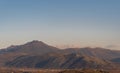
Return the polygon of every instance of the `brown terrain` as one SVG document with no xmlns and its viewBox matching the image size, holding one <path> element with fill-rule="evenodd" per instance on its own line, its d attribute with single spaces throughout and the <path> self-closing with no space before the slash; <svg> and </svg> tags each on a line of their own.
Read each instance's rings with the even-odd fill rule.
<svg viewBox="0 0 120 73">
<path fill-rule="evenodd" d="M 0 73 L 71 73 L 69 72 L 76 73 L 120 73 L 120 51 L 116 50 L 112 50 L 101 48 L 92 48 L 88 47 L 82 48 L 70 48 L 61 50 L 61 49 L 48 45 L 40 41 L 33 41 L 22 45 L 12 46 L 9 47 L 5 49 L 1 49 L 0 52 L 0 66 L 1 68 Z M 11 68 L 13 69 L 8 69 Z M 6 68 L 3 68 L 4 67 Z M 29 68 L 31 69 L 28 69 Z M 36 70 L 37 69 L 39 70 Z"/>
<path fill-rule="evenodd" d="M 23 69 L 9 68 L 1 68 L 0 71 L 0 73 L 112 73 L 110 72 L 101 70 L 89 69 Z"/>
</svg>

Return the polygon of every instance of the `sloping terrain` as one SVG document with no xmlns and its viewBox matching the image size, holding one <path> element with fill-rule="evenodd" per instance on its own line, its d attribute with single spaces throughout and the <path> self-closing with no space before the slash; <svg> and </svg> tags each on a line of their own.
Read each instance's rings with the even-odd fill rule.
<svg viewBox="0 0 120 73">
<path fill-rule="evenodd" d="M 113 62 L 120 63 L 120 58 L 116 58 L 114 59 L 110 60 Z"/>
<path fill-rule="evenodd" d="M 5 49 L 0 50 L 0 66 L 4 66 L 4 63 L 8 61 L 11 61 L 16 58 L 23 55 L 38 55 L 45 54 L 51 52 L 55 52 L 59 51 L 59 49 L 55 47 L 50 46 L 40 41 L 31 41 L 33 42 L 29 42 L 23 45 L 13 46 L 11 46 Z"/>
<path fill-rule="evenodd" d="M 45 55 L 37 56 L 39 55 L 35 56 L 21 56 L 17 58 L 10 62 L 6 63 L 6 66 L 12 67 L 27 68 L 25 67 L 30 68 L 41 68 L 50 69 L 48 68 L 52 69 L 50 68 L 55 69 L 63 69 L 61 68 L 66 69 L 74 69 L 79 68 L 77 69 L 82 68 L 94 68 L 92 69 L 97 68 L 103 68 L 107 67 L 106 68 L 110 66 L 112 67 L 112 63 L 108 61 L 102 60 L 94 57 L 82 56 L 78 54 L 70 54 L 66 55 L 56 54 L 47 54 L 49 55 Z"/>
<path fill-rule="evenodd" d="M 35 41 L 37 40 L 30 42 L 29 42 L 23 45 L 13 46 L 11 46 L 3 50 L 3 48 L 0 53 L 2 54 L 9 53 L 16 53 L 19 54 L 17 53 L 22 54 L 20 53 L 25 54 L 45 54 L 46 53 L 59 51 L 59 49 L 55 47 L 51 46 L 48 45 L 40 41 Z"/>
<path fill-rule="evenodd" d="M 120 51 L 112 50 L 101 48 L 97 47 L 99 48 L 93 48 L 87 47 L 85 48 L 72 48 L 66 49 L 65 48 L 64 53 L 78 53 L 78 54 L 90 56 L 99 58 L 107 60 L 110 60 L 116 58 L 120 58 Z"/>
<path fill-rule="evenodd" d="M 87 69 L 78 69 L 77 70 L 75 69 L 70 70 L 72 69 L 66 69 L 62 70 L 61 68 L 61 70 L 53 69 L 19 69 L 13 68 L 15 69 L 11 68 L 13 69 L 7 68 L 0 68 L 0 73 L 115 73 L 113 72 L 105 71 L 101 70 Z"/>
<path fill-rule="evenodd" d="M 114 59 L 119 59 L 120 57 L 120 51 L 111 50 L 100 48 L 88 48 L 90 47 L 82 48 L 71 48 L 62 50 L 52 46 L 46 44 L 40 41 L 33 41 L 22 45 L 15 46 L 11 46 L 5 49 L 0 50 L 0 66 L 11 67 L 20 67 L 37 68 L 55 68 L 57 69 L 62 68 L 67 69 L 67 68 L 71 69 L 78 68 L 107 68 L 111 69 L 112 68 L 119 67 L 119 65 Z M 119 60 L 117 60 L 118 63 Z M 116 65 L 117 63 L 117 67 Z"/>
</svg>

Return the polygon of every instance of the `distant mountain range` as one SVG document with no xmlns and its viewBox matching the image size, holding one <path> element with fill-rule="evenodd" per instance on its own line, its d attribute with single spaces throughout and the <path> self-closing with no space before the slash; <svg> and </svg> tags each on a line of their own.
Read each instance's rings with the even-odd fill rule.
<svg viewBox="0 0 120 73">
<path fill-rule="evenodd" d="M 3 67 L 16 67 L 25 68 L 23 67 L 32 68 L 43 68 L 52 69 L 50 68 L 59 69 L 67 69 L 86 68 L 104 68 L 109 69 L 116 68 L 120 67 L 120 51 L 112 50 L 101 48 L 88 48 L 90 47 L 82 48 L 76 48 L 60 49 L 46 44 L 40 41 L 31 41 L 33 42 L 29 42 L 23 45 L 13 46 L 11 46 L 5 49 L 1 49 L 0 52 L 0 66 Z"/>
</svg>

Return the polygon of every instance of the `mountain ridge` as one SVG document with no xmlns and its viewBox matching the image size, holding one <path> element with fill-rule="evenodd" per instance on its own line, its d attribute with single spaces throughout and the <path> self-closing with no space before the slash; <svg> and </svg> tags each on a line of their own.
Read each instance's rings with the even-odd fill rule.
<svg viewBox="0 0 120 73">
<path fill-rule="evenodd" d="M 120 51 L 112 50 L 101 48 L 92 48 L 88 47 L 84 48 L 75 48 L 61 49 L 48 45 L 45 43 L 41 41 L 37 41 L 36 40 L 29 42 L 22 45 L 12 46 L 7 48 L 3 50 L 0 50 L 0 66 L 20 67 L 44 68 L 85 68 L 89 67 L 87 68 L 93 67 L 91 68 L 96 68 L 97 65 L 97 68 L 108 68 L 108 66 L 112 68 L 116 66 L 115 64 L 115 60 L 120 58 Z M 118 64 L 119 64 L 118 62 L 116 63 Z M 116 60 L 118 61 L 120 60 Z M 32 61 L 29 61 L 30 60 Z M 52 66 L 54 67 L 51 67 Z"/>
</svg>

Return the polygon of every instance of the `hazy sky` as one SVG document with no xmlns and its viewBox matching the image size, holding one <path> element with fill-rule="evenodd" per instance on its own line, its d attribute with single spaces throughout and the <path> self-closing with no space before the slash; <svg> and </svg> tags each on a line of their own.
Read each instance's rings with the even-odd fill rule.
<svg viewBox="0 0 120 73">
<path fill-rule="evenodd" d="M 70 46 L 79 47 L 83 47 L 87 46 L 96 47 L 103 47 L 115 49 L 120 49 L 120 0 L 0 0 L 0 48 L 6 47 L 13 44 L 22 44 L 29 41 L 35 40 L 39 40 L 47 43 L 51 45 L 62 47 L 72 47 Z"/>
</svg>

